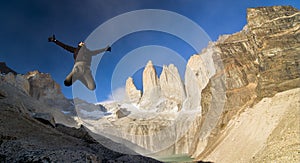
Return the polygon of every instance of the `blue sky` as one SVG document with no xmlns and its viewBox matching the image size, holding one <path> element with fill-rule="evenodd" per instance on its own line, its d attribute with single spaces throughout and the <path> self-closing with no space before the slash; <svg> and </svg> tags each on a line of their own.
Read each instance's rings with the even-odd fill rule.
<svg viewBox="0 0 300 163">
<path fill-rule="evenodd" d="M 76 0 L 53 0 L 49 1 L 33 0 L 12 0 L 10 1 L 2 1 L 0 7 L 0 20 L 2 21 L 0 27 L 0 61 L 6 62 L 8 66 L 20 73 L 24 73 L 35 70 L 51 74 L 55 81 L 61 85 L 62 90 L 66 97 L 72 98 L 72 88 L 63 86 L 64 77 L 71 71 L 73 64 L 73 59 L 71 54 L 58 47 L 51 43 L 47 43 L 47 38 L 52 34 L 56 34 L 56 38 L 72 46 L 76 46 L 78 42 L 84 40 L 98 27 L 103 23 L 121 14 L 135 10 L 148 9 L 159 9 L 173 11 L 190 19 L 199 25 L 209 36 L 213 41 L 217 40 L 219 35 L 230 34 L 240 31 L 246 23 L 246 9 L 250 7 L 281 5 L 291 5 L 299 9 L 300 7 L 298 0 L 251 0 L 246 1 L 232 0 L 130 0 L 88 0 L 84 1 Z M 130 34 L 113 43 L 111 54 L 104 54 L 102 58 L 101 63 L 97 70 L 96 81 L 97 87 L 96 92 L 98 100 L 102 101 L 108 98 L 111 93 L 111 79 L 114 68 L 123 55 L 139 47 L 149 45 L 158 45 L 167 47 L 181 54 L 183 58 L 188 59 L 190 55 L 195 53 L 194 49 L 176 37 L 160 32 L 143 31 Z M 141 90 L 141 80 L 140 76 L 142 69 L 134 74 L 134 79 Z"/>
</svg>

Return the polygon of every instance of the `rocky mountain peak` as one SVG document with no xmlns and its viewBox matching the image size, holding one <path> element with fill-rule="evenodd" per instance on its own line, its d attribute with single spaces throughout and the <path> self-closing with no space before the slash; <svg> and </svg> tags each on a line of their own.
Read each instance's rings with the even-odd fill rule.
<svg viewBox="0 0 300 163">
<path fill-rule="evenodd" d="M 152 63 L 152 61 L 149 61 L 145 67 L 144 71 L 143 72 L 143 78 L 142 76 L 143 82 L 143 92 L 142 97 L 140 103 L 141 107 L 145 109 L 151 109 L 154 104 L 160 97 L 161 92 L 160 91 L 160 87 L 158 77 L 155 69 Z"/>
<path fill-rule="evenodd" d="M 29 94 L 33 97 L 38 99 L 41 98 L 48 99 L 55 98 L 59 96 L 63 96 L 60 86 L 52 79 L 51 75 L 46 73 L 42 73 L 36 70 L 28 73 L 25 76 L 28 80 L 30 84 L 30 89 L 31 87 Z"/>
<path fill-rule="evenodd" d="M 9 70 L 9 73 L 5 75 L 1 76 L 1 80 L 15 87 L 21 92 L 43 103 L 48 105 L 48 106 L 57 108 L 59 110 L 65 110 L 69 111 L 74 112 L 74 107 L 70 102 L 62 93 L 59 84 L 55 82 L 52 78 L 50 74 L 46 73 L 42 73 L 36 70 L 34 71 L 29 72 L 25 75 L 21 74 L 16 74 L 12 73 L 15 72 L 4 64 L 2 64 L 2 67 L 5 66 L 7 67 L 5 69 Z"/>
<path fill-rule="evenodd" d="M 161 74 L 159 78 L 162 94 L 165 98 L 174 100 L 179 103 L 182 103 L 185 98 L 185 91 L 183 83 L 180 76 L 177 68 L 172 64 L 168 65 L 170 66 L 163 66 L 163 69 Z"/>
<path fill-rule="evenodd" d="M 152 89 L 158 87 L 159 87 L 159 82 L 157 74 L 155 69 L 153 65 L 151 59 L 147 64 L 143 72 L 143 93 L 144 95 L 151 94 Z"/>
<path fill-rule="evenodd" d="M 152 110 L 156 110 L 160 112 L 165 111 L 176 109 L 178 111 L 180 110 L 186 95 L 184 86 L 180 76 L 178 70 L 175 65 L 171 64 L 167 66 L 164 64 L 162 72 L 159 78 L 153 65 L 152 61 L 149 61 L 145 67 L 142 78 L 143 78 L 143 92 L 141 96 L 141 90 L 137 90 L 135 86 L 131 77 L 128 78 L 126 82 L 126 92 L 128 97 L 130 101 L 139 105 L 141 109 Z"/>
<path fill-rule="evenodd" d="M 140 100 L 141 96 L 141 92 L 142 91 L 138 90 L 137 89 L 132 78 L 130 76 L 126 81 L 126 92 L 128 97 L 130 101 L 130 102 L 134 103 L 138 103 Z"/>
</svg>

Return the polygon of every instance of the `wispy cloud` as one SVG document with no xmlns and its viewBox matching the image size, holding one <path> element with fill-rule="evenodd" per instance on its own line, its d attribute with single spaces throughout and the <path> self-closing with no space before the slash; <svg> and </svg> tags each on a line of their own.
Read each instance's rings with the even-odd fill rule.
<svg viewBox="0 0 300 163">
<path fill-rule="evenodd" d="M 105 103 L 117 101 L 123 101 L 128 99 L 128 96 L 127 98 L 125 87 L 120 87 L 112 91 L 112 93 L 110 94 L 106 100 L 99 102 L 101 103 Z"/>
</svg>

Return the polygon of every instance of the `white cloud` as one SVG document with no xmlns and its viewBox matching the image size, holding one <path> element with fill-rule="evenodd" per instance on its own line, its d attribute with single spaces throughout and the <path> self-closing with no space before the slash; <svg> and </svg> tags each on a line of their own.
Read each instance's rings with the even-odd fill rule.
<svg viewBox="0 0 300 163">
<path fill-rule="evenodd" d="M 123 101 L 128 99 L 128 96 L 127 98 L 125 87 L 120 87 L 116 89 L 112 91 L 112 92 L 108 97 L 107 99 L 99 103 L 106 103 L 116 101 Z"/>
</svg>

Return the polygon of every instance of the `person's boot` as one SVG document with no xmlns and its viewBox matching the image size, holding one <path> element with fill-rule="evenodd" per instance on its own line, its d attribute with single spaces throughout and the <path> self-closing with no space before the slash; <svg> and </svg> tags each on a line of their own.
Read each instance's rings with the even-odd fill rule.
<svg viewBox="0 0 300 163">
<path fill-rule="evenodd" d="M 106 51 L 112 52 L 111 51 L 111 47 L 108 47 Z"/>
<path fill-rule="evenodd" d="M 70 80 L 65 80 L 64 83 L 65 86 L 71 86 L 72 84 L 72 79 Z"/>
</svg>

